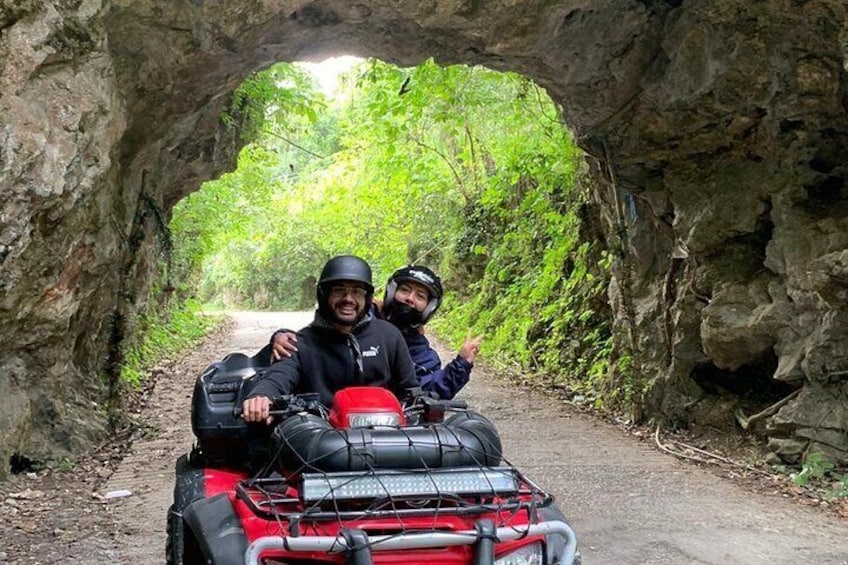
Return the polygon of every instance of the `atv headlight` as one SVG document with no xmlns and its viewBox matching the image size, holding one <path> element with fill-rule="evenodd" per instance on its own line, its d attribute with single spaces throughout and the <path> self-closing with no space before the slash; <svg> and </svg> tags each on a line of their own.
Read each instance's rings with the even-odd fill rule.
<svg viewBox="0 0 848 565">
<path fill-rule="evenodd" d="M 396 427 L 400 425 L 400 415 L 395 412 L 363 412 L 361 413 L 352 413 L 348 414 L 348 426 L 351 428 L 357 428 L 383 426 Z"/>
<path fill-rule="evenodd" d="M 544 565 L 542 542 L 534 542 L 496 558 L 493 565 Z"/>
</svg>

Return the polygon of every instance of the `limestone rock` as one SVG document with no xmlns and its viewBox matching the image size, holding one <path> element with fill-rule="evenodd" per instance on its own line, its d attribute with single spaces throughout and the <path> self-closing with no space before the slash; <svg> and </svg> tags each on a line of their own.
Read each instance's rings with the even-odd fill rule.
<svg viewBox="0 0 848 565">
<path fill-rule="evenodd" d="M 818 451 L 830 456 L 832 460 L 842 464 L 848 463 L 848 435 L 845 430 L 848 429 L 848 404 L 845 400 L 848 396 L 848 382 L 843 382 L 840 386 L 835 387 L 820 383 L 812 384 L 805 387 L 796 399 L 784 406 L 768 423 L 768 431 L 775 438 L 793 439 L 804 446 L 804 451 Z M 784 441 L 769 444 L 771 448 L 787 461 L 795 457 L 796 443 Z"/>
<path fill-rule="evenodd" d="M 674 2 L 625 0 L 451 2 L 314 0 L 205 2 L 158 2 L 150 0 L 5 2 L 0 8 L 0 125 L 0 366 L 9 370 L 0 382 L 0 475 L 12 453 L 42 457 L 76 448 L 103 431 L 104 415 L 90 413 L 91 401 L 101 405 L 110 388 L 103 378 L 110 350 L 131 327 L 155 271 L 163 218 L 178 200 L 232 166 L 241 142 L 218 120 L 232 90 L 248 75 L 276 61 L 313 60 L 345 52 L 411 66 L 431 56 L 441 63 L 481 64 L 530 76 L 548 89 L 593 165 L 610 244 L 627 251 L 615 267 L 614 318 L 634 349 L 634 363 L 645 379 L 645 417 L 685 417 L 682 406 L 699 394 L 691 374 L 704 362 L 730 368 L 751 360 L 772 343 L 779 361 L 776 377 L 836 391 L 845 368 L 846 254 L 848 247 L 848 116 L 844 42 L 846 8 L 843 0 Z M 807 429 L 802 410 L 785 410 L 778 428 Z M 821 392 L 819 402 L 834 408 L 840 397 Z M 622 216 L 622 196 L 633 205 Z"/>
</svg>

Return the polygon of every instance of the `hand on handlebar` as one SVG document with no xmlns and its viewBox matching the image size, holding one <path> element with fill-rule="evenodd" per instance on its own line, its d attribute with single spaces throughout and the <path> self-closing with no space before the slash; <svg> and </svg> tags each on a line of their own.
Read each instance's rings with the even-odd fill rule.
<svg viewBox="0 0 848 565">
<path fill-rule="evenodd" d="M 272 398 L 264 396 L 259 396 L 246 399 L 242 404 L 241 415 L 246 422 L 258 422 L 271 425 L 276 419 L 284 419 L 290 415 L 305 411 L 320 414 L 325 414 L 327 409 L 320 403 L 318 395 L 314 393 L 302 393 L 300 394 L 286 394 Z"/>
<path fill-rule="evenodd" d="M 242 408 L 242 413 L 243 417 L 246 422 L 262 422 L 269 424 L 273 421 L 270 415 L 271 401 L 268 397 L 262 396 L 247 398 L 243 403 Z"/>
</svg>

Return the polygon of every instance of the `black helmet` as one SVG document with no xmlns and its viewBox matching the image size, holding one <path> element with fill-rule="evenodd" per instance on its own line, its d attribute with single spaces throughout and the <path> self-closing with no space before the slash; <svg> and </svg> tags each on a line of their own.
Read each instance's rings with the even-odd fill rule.
<svg viewBox="0 0 848 565">
<path fill-rule="evenodd" d="M 397 270 L 389 277 L 386 287 L 383 306 L 383 311 L 387 320 L 394 322 L 398 325 L 416 328 L 428 322 L 440 306 L 442 301 L 443 289 L 440 279 L 432 270 L 426 267 L 417 265 L 410 265 Z M 429 300 L 427 305 L 421 313 L 416 312 L 410 312 L 406 305 L 395 303 L 394 296 L 400 282 L 415 282 L 427 288 L 429 295 Z"/>
<path fill-rule="evenodd" d="M 362 259 L 356 256 L 350 255 L 341 255 L 332 258 L 324 266 L 317 284 L 320 286 L 326 283 L 343 280 L 357 281 L 365 284 L 369 293 L 373 293 L 372 275 L 370 266 Z"/>
<path fill-rule="evenodd" d="M 371 269 L 367 262 L 357 256 L 349 255 L 342 255 L 331 258 L 322 269 L 318 282 L 316 290 L 319 312 L 325 316 L 331 315 L 327 307 L 327 301 L 329 294 L 327 290 L 331 282 L 342 281 L 354 281 L 364 284 L 367 292 L 365 312 L 369 312 L 374 289 L 372 282 L 372 276 Z"/>
</svg>

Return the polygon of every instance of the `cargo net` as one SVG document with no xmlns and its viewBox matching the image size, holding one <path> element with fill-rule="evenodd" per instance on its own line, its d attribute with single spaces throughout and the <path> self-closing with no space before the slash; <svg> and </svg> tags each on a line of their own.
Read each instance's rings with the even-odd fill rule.
<svg viewBox="0 0 848 565">
<path fill-rule="evenodd" d="M 277 442 L 269 465 L 253 478 L 240 482 L 236 495 L 247 504 L 256 515 L 278 524 L 280 535 L 324 535 L 346 528 L 360 528 L 368 522 L 379 523 L 379 531 L 386 535 L 445 531 L 467 527 L 468 522 L 483 516 L 493 521 L 496 527 L 519 527 L 538 522 L 538 510 L 553 504 L 553 498 L 533 483 L 502 457 L 500 441 L 491 423 L 478 414 L 468 411 L 454 416 L 444 423 L 407 427 L 352 429 L 328 429 L 316 418 L 304 417 L 276 435 Z M 368 526 L 369 534 L 376 528 Z"/>
</svg>

